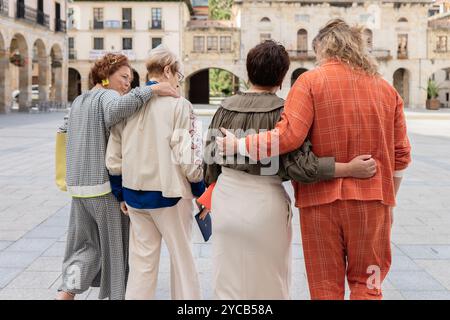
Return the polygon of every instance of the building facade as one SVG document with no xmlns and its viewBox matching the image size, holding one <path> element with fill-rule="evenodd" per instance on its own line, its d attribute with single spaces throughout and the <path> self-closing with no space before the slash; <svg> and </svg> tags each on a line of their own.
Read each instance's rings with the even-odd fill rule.
<svg viewBox="0 0 450 320">
<path fill-rule="evenodd" d="M 435 81 L 440 89 L 438 98 L 441 103 L 441 107 L 450 107 L 450 48 L 448 43 L 450 35 L 450 10 L 442 10 L 441 13 L 434 15 L 429 18 L 428 29 L 428 56 L 432 63 L 437 63 L 443 68 L 436 71 L 431 75 L 431 80 Z"/>
<path fill-rule="evenodd" d="M 67 88 L 66 15 L 66 1 L 38 0 L 0 0 L 0 112 L 2 113 L 17 109 L 21 111 L 28 111 L 31 106 L 51 101 L 60 104 L 67 101 Z"/>
<path fill-rule="evenodd" d="M 232 18 L 229 22 L 208 20 L 205 1 L 105 1 L 74 0 L 68 7 L 69 101 L 89 87 L 88 73 L 93 61 L 108 51 L 122 52 L 129 57 L 135 72 L 136 85 L 144 82 L 146 77 L 145 60 L 151 48 L 163 43 L 180 56 L 186 78 L 183 88 L 185 95 L 196 103 L 208 100 L 208 69 L 223 69 L 233 74 L 233 83 L 239 83 L 239 79 L 246 81 L 245 61 L 248 51 L 258 43 L 267 39 L 279 41 L 288 49 L 291 59 L 291 66 L 279 93 L 280 97 L 286 97 L 292 84 L 300 74 L 315 67 L 317 62 L 312 47 L 312 39 L 326 22 L 333 18 L 341 18 L 352 24 L 362 25 L 369 50 L 377 59 L 381 75 L 396 88 L 403 98 L 407 107 L 424 108 L 426 103 L 428 79 L 447 77 L 446 69 L 450 67 L 450 58 L 446 50 L 448 30 L 441 21 L 446 14 L 447 1 L 434 2 L 430 0 L 376 0 L 330 1 L 308 0 L 235 0 L 232 9 Z M 440 95 L 444 107 L 446 96 L 445 91 Z M 431 15 L 430 10 L 440 10 Z"/>
<path fill-rule="evenodd" d="M 239 87 L 239 78 L 245 78 L 245 66 L 242 62 L 241 55 L 241 47 L 240 30 L 235 26 L 233 21 L 192 20 L 187 23 L 183 37 L 183 57 L 182 61 L 185 69 L 186 81 L 184 85 L 185 96 L 189 98 L 193 103 L 207 104 L 210 103 L 209 96 L 209 69 L 220 69 L 232 72 L 233 76 L 234 87 Z"/>
<path fill-rule="evenodd" d="M 322 26 L 329 20 L 335 18 L 341 18 L 351 24 L 358 24 L 365 27 L 365 35 L 370 51 L 378 59 L 380 72 L 385 79 L 395 86 L 405 101 L 405 105 L 413 107 L 425 107 L 427 80 L 435 70 L 428 56 L 427 48 L 428 12 L 431 1 L 313 1 L 309 0 L 285 1 L 281 0 L 273 1 L 236 0 L 234 6 L 234 16 L 241 31 L 241 38 L 243 58 L 248 50 L 259 42 L 265 39 L 273 39 L 282 43 L 290 53 L 292 64 L 279 95 L 286 96 L 292 84 L 301 73 L 314 67 L 316 62 L 312 46 L 312 40 Z"/>
<path fill-rule="evenodd" d="M 118 52 L 127 55 L 134 70 L 134 86 L 145 83 L 146 78 L 145 61 L 151 49 L 161 44 L 167 45 L 172 51 L 180 56 L 182 55 L 182 35 L 184 27 L 189 19 L 189 9 L 184 1 L 90 1 L 76 0 L 68 5 L 68 39 L 69 61 L 69 100 L 73 100 L 80 93 L 89 88 L 89 72 L 93 62 L 107 52 Z"/>
</svg>

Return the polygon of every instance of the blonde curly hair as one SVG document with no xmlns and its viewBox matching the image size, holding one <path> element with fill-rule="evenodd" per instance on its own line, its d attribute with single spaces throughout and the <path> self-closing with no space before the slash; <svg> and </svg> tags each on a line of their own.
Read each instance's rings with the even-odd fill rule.
<svg viewBox="0 0 450 320">
<path fill-rule="evenodd" d="M 354 68 L 365 72 L 370 75 L 379 75 L 378 70 L 378 65 L 376 61 L 369 53 L 367 49 L 367 44 L 363 36 L 363 32 L 364 28 L 360 26 L 351 26 L 341 19 L 333 19 L 326 24 L 319 32 L 313 41 L 313 47 L 316 54 L 320 59 L 319 63 L 327 59 L 337 59 L 350 65 Z"/>
</svg>

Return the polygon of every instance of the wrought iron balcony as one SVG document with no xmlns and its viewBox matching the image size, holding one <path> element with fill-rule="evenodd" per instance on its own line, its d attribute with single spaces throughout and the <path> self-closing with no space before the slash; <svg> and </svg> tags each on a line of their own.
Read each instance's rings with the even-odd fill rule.
<svg viewBox="0 0 450 320">
<path fill-rule="evenodd" d="M 68 56 L 69 60 L 76 60 L 77 58 L 77 53 L 76 49 L 72 48 L 69 48 Z"/>
<path fill-rule="evenodd" d="M 104 21 L 102 20 L 103 21 L 98 20 L 94 20 L 92 21 L 91 19 L 90 24 L 90 29 L 99 30 L 104 29 Z"/>
<path fill-rule="evenodd" d="M 164 24 L 162 20 L 150 20 L 149 23 L 149 29 L 152 30 L 163 30 L 164 28 Z"/>
<path fill-rule="evenodd" d="M 55 32 L 61 32 L 65 33 L 66 31 L 66 22 L 65 20 L 57 19 L 56 17 L 55 22 Z"/>
<path fill-rule="evenodd" d="M 22 19 L 29 23 L 38 24 L 43 26 L 49 28 L 50 25 L 49 20 L 49 15 L 44 13 L 43 11 L 32 8 L 27 6 L 23 3 L 17 3 L 17 7 L 16 18 L 18 19 Z"/>
<path fill-rule="evenodd" d="M 8 0 L 0 0 L 0 14 L 4 15 L 8 15 L 9 13 L 8 4 Z"/>
<path fill-rule="evenodd" d="M 135 29 L 135 21 L 127 20 L 123 20 L 122 23 L 122 29 L 127 30 L 131 30 Z"/>
<path fill-rule="evenodd" d="M 105 54 L 110 53 L 122 54 L 126 56 L 131 61 L 137 60 L 136 59 L 136 55 L 135 51 L 131 50 L 117 50 L 113 51 L 109 50 L 98 50 L 94 49 L 89 51 L 89 60 L 96 60 L 103 57 Z"/>
</svg>

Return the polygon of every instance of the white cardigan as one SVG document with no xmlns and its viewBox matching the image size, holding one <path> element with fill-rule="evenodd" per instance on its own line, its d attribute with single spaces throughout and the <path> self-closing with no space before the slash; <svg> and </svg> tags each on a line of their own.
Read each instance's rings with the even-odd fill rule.
<svg viewBox="0 0 450 320">
<path fill-rule="evenodd" d="M 160 97 L 154 97 L 139 112 L 112 128 L 106 152 L 106 165 L 111 175 L 122 175 L 122 186 L 132 190 L 145 191 L 161 191 L 164 197 L 181 197 L 187 199 L 193 199 L 190 182 L 199 182 L 203 179 L 202 156 L 202 141 L 191 103 L 184 98 Z"/>
</svg>

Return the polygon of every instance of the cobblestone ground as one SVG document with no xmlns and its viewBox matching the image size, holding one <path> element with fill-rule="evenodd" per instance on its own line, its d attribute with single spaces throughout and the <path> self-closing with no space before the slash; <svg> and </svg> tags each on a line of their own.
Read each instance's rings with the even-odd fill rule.
<svg viewBox="0 0 450 320">
<path fill-rule="evenodd" d="M 22 114 L 0 115 L 0 299 L 52 299 L 60 282 L 61 264 L 64 251 L 69 208 L 69 197 L 54 186 L 54 132 L 64 116 L 63 112 L 42 114 Z M 408 123 L 413 149 L 413 163 L 406 176 L 399 195 L 399 205 L 395 212 L 395 223 L 392 237 L 393 257 L 392 269 L 384 285 L 385 299 L 450 299 L 450 114 L 444 112 L 437 117 L 424 113 L 410 112 L 408 116 Z M 301 245 L 297 211 L 294 220 L 293 265 L 293 277 L 292 298 L 297 299 L 309 299 Z M 211 244 L 203 242 L 196 226 L 193 247 L 201 280 L 204 298 L 211 298 Z M 163 250 L 156 298 L 170 299 L 169 268 L 169 256 L 167 250 Z M 91 289 L 77 299 L 97 299 L 97 289 Z M 209 119 L 202 118 L 206 126 Z M 291 187 L 287 184 L 288 191 L 292 194 Z"/>
</svg>

